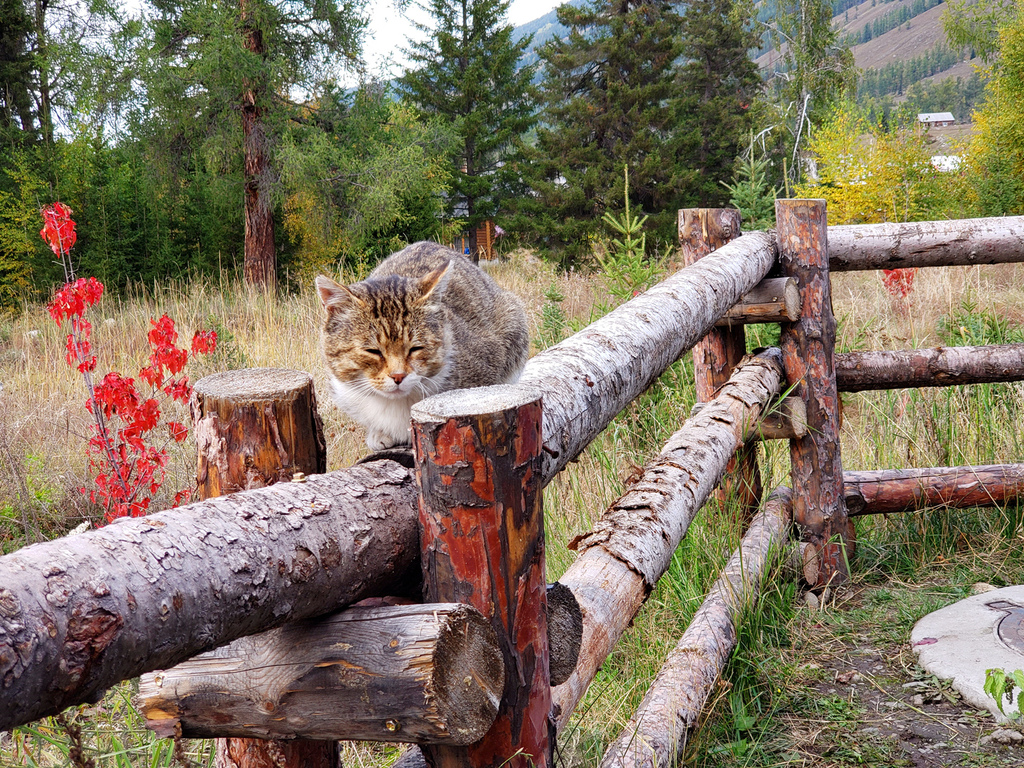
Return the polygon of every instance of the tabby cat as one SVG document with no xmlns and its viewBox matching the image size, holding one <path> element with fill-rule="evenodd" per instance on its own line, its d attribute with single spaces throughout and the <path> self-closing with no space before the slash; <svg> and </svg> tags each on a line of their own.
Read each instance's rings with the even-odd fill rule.
<svg viewBox="0 0 1024 768">
<path fill-rule="evenodd" d="M 514 382 L 518 379 L 528 355 L 528 332 L 525 314 L 520 299 L 498 287 L 490 277 L 460 253 L 432 242 L 419 242 L 393 254 L 378 265 L 366 280 L 346 287 L 320 275 L 315 282 L 325 310 L 322 343 L 335 401 L 347 414 L 367 428 L 367 445 L 374 451 L 410 443 L 410 406 L 427 396 L 446 390 Z"/>
</svg>

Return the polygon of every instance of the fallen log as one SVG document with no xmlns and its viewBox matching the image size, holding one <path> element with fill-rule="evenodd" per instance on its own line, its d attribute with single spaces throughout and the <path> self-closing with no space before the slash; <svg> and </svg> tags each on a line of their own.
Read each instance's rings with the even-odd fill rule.
<svg viewBox="0 0 1024 768">
<path fill-rule="evenodd" d="M 829 269 L 836 272 L 880 269 L 1008 263 L 1024 262 L 1024 217 L 1016 216 L 926 222 L 828 226 Z"/>
<path fill-rule="evenodd" d="M 937 387 L 972 384 L 1018 381 L 1024 380 L 1024 344 L 946 347 L 898 351 L 872 351 L 841 353 L 835 355 L 836 380 L 839 390 L 849 392 L 903 388 Z"/>
<path fill-rule="evenodd" d="M 261 635 L 241 639 L 165 671 L 143 675 L 140 683 L 141 711 L 158 737 L 213 737 L 234 736 L 259 739 L 361 740 L 469 744 L 481 737 L 493 722 L 504 683 L 504 669 L 496 636 L 485 618 L 472 607 L 456 604 L 427 604 L 367 608 L 353 607 L 327 618 L 293 623 Z"/>
<path fill-rule="evenodd" d="M 967 508 L 999 505 L 1024 499 L 1024 464 L 989 465 L 867 471 L 844 471 L 843 476 L 846 501 L 850 515 L 884 514 L 912 511 L 929 507 Z"/>
<path fill-rule="evenodd" d="M 0 559 L 0 730 L 31 721 L 77 703 L 98 700 L 109 686 L 147 671 L 166 668 L 235 639 L 296 620 L 328 613 L 368 596 L 399 593 L 418 583 L 418 533 L 414 509 L 416 492 L 410 471 L 392 462 L 384 461 L 210 500 L 27 547 Z"/>
<path fill-rule="evenodd" d="M 567 682 L 553 689 L 553 715 L 558 726 L 564 726 L 598 670 L 671 561 L 671 557 L 696 514 L 724 474 L 728 461 L 768 403 L 777 396 L 782 384 L 781 353 L 776 348 L 745 359 L 716 397 L 672 436 L 659 456 L 649 463 L 640 481 L 609 507 L 593 531 L 577 538 L 572 545 L 581 553 L 559 580 L 572 590 L 580 604 L 584 620 L 583 641 L 577 666 Z"/>
<path fill-rule="evenodd" d="M 764 510 L 755 516 L 738 549 L 732 556 L 676 646 L 670 653 L 639 707 L 603 757 L 600 768 L 654 768 L 679 764 L 688 739 L 736 643 L 741 613 L 756 602 L 762 580 L 773 557 L 782 551 L 789 533 L 792 504 L 791 491 L 783 487 L 772 494 Z"/>
</svg>

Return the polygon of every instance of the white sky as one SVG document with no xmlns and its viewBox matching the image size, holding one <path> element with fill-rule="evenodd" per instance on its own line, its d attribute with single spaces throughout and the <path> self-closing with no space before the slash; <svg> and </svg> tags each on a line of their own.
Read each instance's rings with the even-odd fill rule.
<svg viewBox="0 0 1024 768">
<path fill-rule="evenodd" d="M 400 65 L 404 60 L 400 49 L 408 47 L 408 37 L 416 32 L 409 20 L 397 11 L 392 0 L 371 0 L 371 19 L 364 42 L 364 54 L 370 74 L 392 76 L 399 74 Z M 540 17 L 559 5 L 564 0 L 512 0 L 508 14 L 508 20 L 514 27 Z M 415 8 L 409 7 L 408 14 L 419 14 Z M 424 22 L 430 17 L 423 17 Z"/>
</svg>

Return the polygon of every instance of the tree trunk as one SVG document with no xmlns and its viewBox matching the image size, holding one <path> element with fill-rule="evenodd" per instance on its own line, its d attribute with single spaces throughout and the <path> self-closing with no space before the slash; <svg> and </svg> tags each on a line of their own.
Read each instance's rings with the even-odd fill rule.
<svg viewBox="0 0 1024 768">
<path fill-rule="evenodd" d="M 979 506 L 992 506 L 1015 502 L 1024 498 L 1024 464 L 991 465 L 867 471 L 848 471 L 843 474 L 846 501 L 851 515 L 882 514 L 910 511 L 931 507 L 969 508 Z"/>
<path fill-rule="evenodd" d="M 497 634 L 505 659 L 505 686 L 497 718 L 485 737 L 469 747 L 423 746 L 423 750 L 433 768 L 546 768 L 551 765 L 550 702 L 541 470 L 541 398 L 536 392 L 509 385 L 442 393 L 413 406 L 413 430 L 417 478 L 421 491 L 421 554 L 426 600 L 467 602 L 489 617 Z"/>
<path fill-rule="evenodd" d="M 764 574 L 772 558 L 780 552 L 788 537 L 792 507 L 791 492 L 785 487 L 773 493 L 764 510 L 756 515 L 742 541 L 661 669 L 636 712 L 604 755 L 600 768 L 655 768 L 680 764 L 687 741 L 735 646 L 741 613 L 756 602 Z"/>
<path fill-rule="evenodd" d="M 326 447 L 311 376 L 304 372 L 285 369 L 247 369 L 216 374 L 200 380 L 194 387 L 191 407 L 199 452 L 197 476 L 201 498 L 205 499 L 242 489 L 260 488 L 287 479 L 303 479 L 306 474 L 322 474 L 326 469 Z M 285 745 L 259 740 L 249 744 L 231 744 L 229 740 L 218 740 L 216 747 L 217 768 L 255 768 L 277 760 L 277 768 L 300 768 L 303 763 L 279 762 Z M 320 742 L 299 748 L 294 755 L 314 764 L 333 767 L 339 764 L 336 744 Z"/>
<path fill-rule="evenodd" d="M 505 679 L 502 659 L 493 628 L 479 612 L 465 604 L 436 604 L 372 607 L 352 607 L 325 619 L 297 622 L 261 635 L 246 637 L 166 671 L 144 675 L 140 684 L 141 710 L 158 736 L 215 737 L 228 735 L 272 739 L 366 740 L 468 744 L 482 737 L 494 720 Z M 335 750 L 333 744 L 321 740 L 317 744 L 325 752 Z M 263 751 L 273 751 L 272 741 L 262 743 Z"/>
<path fill-rule="evenodd" d="M 829 269 L 834 272 L 881 269 L 1007 263 L 1016 263 L 1024 260 L 1024 216 L 926 222 L 836 226 L 828 227 Z"/>
<path fill-rule="evenodd" d="M 671 437 L 659 456 L 648 465 L 641 480 L 607 509 L 593 532 L 578 537 L 572 544 L 581 554 L 560 579 L 576 596 L 583 612 L 584 630 L 579 662 L 568 681 L 553 691 L 554 714 L 559 728 L 565 725 L 601 665 L 669 565 L 673 554 L 695 516 L 721 479 L 731 456 L 742 443 L 750 427 L 781 390 L 783 375 L 780 351 L 770 349 L 742 363 L 715 399 L 693 416 Z"/>
<path fill-rule="evenodd" d="M 418 583 L 418 530 L 415 515 L 415 485 L 410 471 L 391 461 L 381 461 L 321 476 L 196 503 L 143 518 L 126 519 L 100 529 L 27 547 L 0 558 L 0 661 L 0 731 L 52 714 L 72 704 L 97 700 L 109 686 L 151 670 L 170 667 L 204 651 L 287 622 L 329 613 L 365 597 L 400 593 Z"/>
<path fill-rule="evenodd" d="M 734 327 L 713 327 L 693 348 L 697 401 L 704 403 L 714 398 L 717 391 L 729 378 L 733 370 L 746 353 L 745 331 L 741 324 Z M 679 210 L 679 236 L 685 265 L 690 266 L 740 235 L 741 216 L 739 210 L 699 208 Z M 731 462 L 716 498 L 723 507 L 729 499 L 735 499 L 748 516 L 753 514 L 760 502 L 762 487 L 755 443 L 750 443 L 741 447 Z"/>
<path fill-rule="evenodd" d="M 262 72 L 255 81 L 247 81 L 241 104 L 244 157 L 244 207 L 245 223 L 244 246 L 244 277 L 248 284 L 271 290 L 276 287 L 276 259 L 273 215 L 270 192 L 272 178 L 263 110 L 267 95 L 267 78 Z M 252 0 L 240 0 L 240 14 L 243 30 L 245 48 L 265 65 L 266 50 L 261 30 L 249 7 Z"/>
<path fill-rule="evenodd" d="M 852 558 L 854 529 L 846 514 L 843 493 L 839 430 L 839 402 L 834 364 L 834 353 L 836 325 L 832 310 L 829 274 L 825 202 L 820 200 L 779 200 L 775 202 L 780 264 L 784 273 L 796 279 L 800 289 L 802 304 L 800 321 L 782 325 L 781 339 L 787 382 L 805 402 L 808 432 L 806 436 L 790 441 L 794 501 L 794 520 L 804 540 L 810 542 L 822 558 L 818 587 L 834 580 L 843 581 L 849 577 L 848 561 Z"/>
<path fill-rule="evenodd" d="M 838 391 L 860 391 L 905 388 L 934 387 L 1024 380 L 1024 344 L 959 347 L 945 347 L 899 351 L 872 351 L 837 354 L 835 360 Z"/>
<path fill-rule="evenodd" d="M 530 359 L 519 384 L 544 392 L 544 481 L 545 485 L 586 447 L 628 403 L 645 391 L 662 372 L 709 331 L 719 318 L 766 275 L 776 259 L 774 241 L 767 233 L 756 232 L 744 235 L 619 307 L 580 332 Z"/>
</svg>

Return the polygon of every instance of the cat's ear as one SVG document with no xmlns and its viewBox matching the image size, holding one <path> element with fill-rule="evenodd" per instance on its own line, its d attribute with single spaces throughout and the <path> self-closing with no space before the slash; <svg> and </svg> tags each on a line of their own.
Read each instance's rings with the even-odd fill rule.
<svg viewBox="0 0 1024 768">
<path fill-rule="evenodd" d="M 428 273 L 421 278 L 419 284 L 420 294 L 419 302 L 425 302 L 433 296 L 440 297 L 444 292 L 451 273 L 452 262 L 450 261 L 446 264 Z"/>
<path fill-rule="evenodd" d="M 346 286 L 339 284 L 324 276 L 317 276 L 315 284 L 323 305 L 328 311 L 333 307 L 341 308 L 354 303 L 362 304 L 364 302 Z"/>
</svg>

